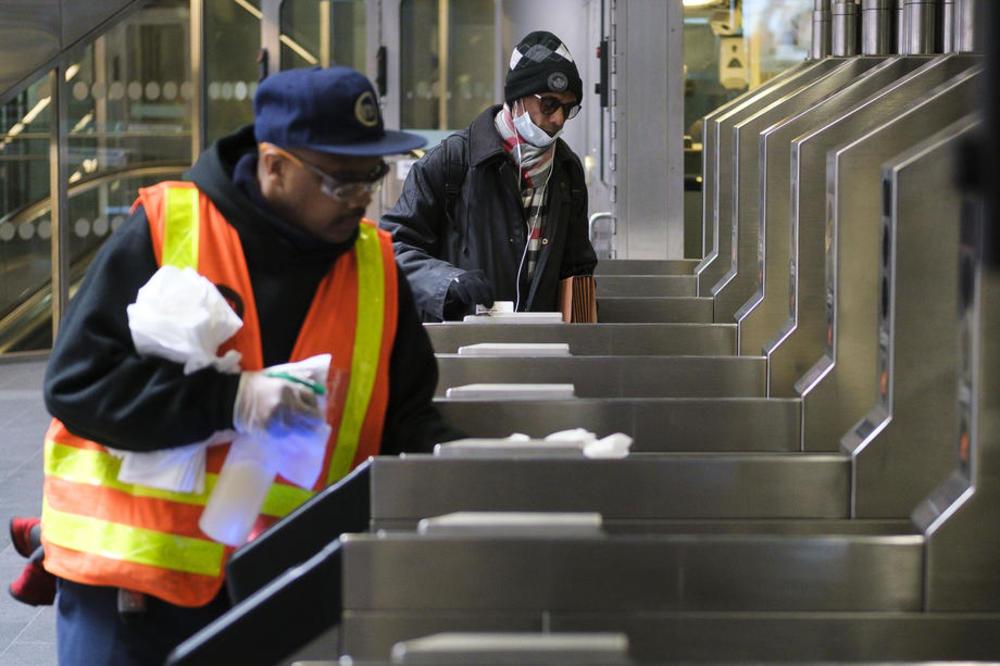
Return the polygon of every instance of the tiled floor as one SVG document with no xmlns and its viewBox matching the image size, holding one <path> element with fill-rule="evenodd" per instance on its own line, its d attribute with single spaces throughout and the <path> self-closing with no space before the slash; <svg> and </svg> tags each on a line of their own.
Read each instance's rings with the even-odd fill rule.
<svg viewBox="0 0 1000 666">
<path fill-rule="evenodd" d="M 0 596 L 0 666 L 47 666 L 56 664 L 54 614 L 52 606 L 36 608 L 16 602 L 6 593 L 6 587 L 20 572 L 25 562 L 10 543 L 6 524 L 11 515 L 38 515 L 41 507 L 42 481 L 42 438 L 48 422 L 41 395 L 44 361 L 29 361 L 13 363 L 0 363 L 0 522 L 0 582 L 4 589 Z"/>
</svg>

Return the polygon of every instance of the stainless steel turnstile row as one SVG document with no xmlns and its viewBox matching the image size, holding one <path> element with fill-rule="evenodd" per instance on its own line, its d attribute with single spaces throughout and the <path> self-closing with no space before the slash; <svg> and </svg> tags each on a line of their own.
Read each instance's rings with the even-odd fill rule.
<svg viewBox="0 0 1000 666">
<path fill-rule="evenodd" d="M 323 532 L 342 499 L 335 487 L 276 527 L 269 539 L 238 554 L 240 567 L 281 571 L 281 543 L 317 554 L 249 597 L 180 655 L 176 663 L 196 663 L 197 647 L 248 636 L 253 619 L 294 609 L 292 591 L 312 600 L 321 585 L 342 604 L 319 615 L 338 629 L 312 646 L 316 654 L 387 660 L 393 644 L 444 631 L 621 632 L 635 661 L 702 660 L 888 660 L 985 659 L 1000 654 L 1000 529 L 1000 456 L 995 378 L 1000 277 L 986 270 L 977 251 L 983 216 L 956 184 L 957 147 L 977 132 L 974 89 L 982 77 L 975 56 L 830 57 L 802 65 L 711 114 L 705 121 L 705 220 L 712 251 L 700 262 L 607 262 L 599 267 L 601 325 L 540 326 L 444 324 L 426 327 L 440 358 L 438 409 L 455 425 L 476 437 L 533 436 L 581 425 L 602 435 L 620 430 L 636 437 L 632 455 L 616 461 L 525 451 L 469 457 L 423 454 L 377 459 L 358 477 L 373 532 L 342 537 Z M 445 389 L 463 384 L 506 381 L 571 382 L 579 398 L 554 401 L 446 400 Z M 557 522 L 532 529 L 478 515 L 465 527 L 444 529 L 419 521 L 456 512 L 600 513 L 601 529 L 559 536 Z M 466 358 L 455 352 L 476 342 L 568 342 L 573 357 L 524 359 Z"/>
</svg>

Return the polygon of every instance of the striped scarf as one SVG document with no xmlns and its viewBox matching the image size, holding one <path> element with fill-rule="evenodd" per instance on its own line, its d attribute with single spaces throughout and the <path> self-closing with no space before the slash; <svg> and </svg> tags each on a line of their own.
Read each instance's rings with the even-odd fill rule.
<svg viewBox="0 0 1000 666">
<path fill-rule="evenodd" d="M 506 103 L 495 117 L 495 126 L 503 141 L 504 147 L 516 164 L 520 164 L 520 173 L 519 184 L 527 222 L 526 235 L 528 239 L 524 268 L 529 284 L 532 279 L 541 247 L 542 233 L 547 212 L 547 203 L 546 192 L 554 160 L 555 142 L 544 148 L 539 148 L 527 143 L 517 135 L 509 108 Z"/>
</svg>

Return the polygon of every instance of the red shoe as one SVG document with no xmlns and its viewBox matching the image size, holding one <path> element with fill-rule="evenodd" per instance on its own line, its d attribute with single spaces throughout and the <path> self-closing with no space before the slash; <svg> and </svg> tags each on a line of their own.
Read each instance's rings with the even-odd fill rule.
<svg viewBox="0 0 1000 666">
<path fill-rule="evenodd" d="M 8 588 L 10 594 L 15 600 L 34 606 L 54 604 L 56 592 L 56 577 L 44 569 L 42 562 L 44 555 L 44 550 L 38 548 L 15 581 L 10 584 Z"/>
<path fill-rule="evenodd" d="M 40 519 L 32 517 L 12 517 L 9 522 L 9 527 L 10 539 L 16 550 L 19 554 L 26 558 L 30 557 L 40 544 Z"/>
</svg>

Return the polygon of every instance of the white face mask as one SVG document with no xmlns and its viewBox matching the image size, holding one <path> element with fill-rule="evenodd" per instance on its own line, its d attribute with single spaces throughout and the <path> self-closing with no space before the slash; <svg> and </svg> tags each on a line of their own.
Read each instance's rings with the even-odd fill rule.
<svg viewBox="0 0 1000 666">
<path fill-rule="evenodd" d="M 534 123 L 524 107 L 522 102 L 522 114 L 513 118 L 513 123 L 520 137 L 533 146 L 540 148 L 546 148 L 551 144 L 561 135 L 563 130 L 561 129 L 553 136 L 551 136 L 541 128 Z"/>
</svg>

